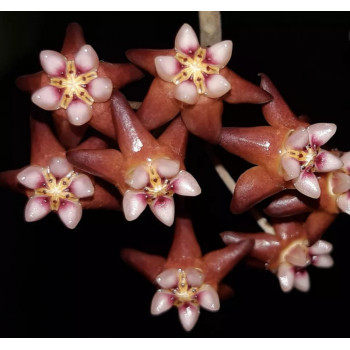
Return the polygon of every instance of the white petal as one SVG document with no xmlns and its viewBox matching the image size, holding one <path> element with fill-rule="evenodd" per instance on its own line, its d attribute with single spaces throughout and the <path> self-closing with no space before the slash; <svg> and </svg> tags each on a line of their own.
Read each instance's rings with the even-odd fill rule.
<svg viewBox="0 0 350 350">
<path fill-rule="evenodd" d="M 173 306 L 174 299 L 174 295 L 172 293 L 159 289 L 154 296 L 152 300 L 151 307 L 151 314 L 154 315 L 158 315 L 167 311 Z"/>
<path fill-rule="evenodd" d="M 200 194 L 201 193 L 201 189 L 198 183 L 195 179 L 191 174 L 184 170 L 183 170 L 171 181 L 171 185 L 172 187 L 174 192 L 177 194 L 185 196 L 196 196 Z"/>
<path fill-rule="evenodd" d="M 322 172 L 328 172 L 336 170 L 342 168 L 343 164 L 343 163 L 340 158 L 327 151 L 319 149 L 321 150 L 319 152 L 315 159 L 315 167 L 317 171 Z"/>
<path fill-rule="evenodd" d="M 48 198 L 44 196 L 32 196 L 28 201 L 25 208 L 25 219 L 27 222 L 31 222 L 39 220 L 48 214 L 51 210 L 50 204 Z"/>
<path fill-rule="evenodd" d="M 322 268 L 328 268 L 332 267 L 334 263 L 333 259 L 330 255 L 326 254 L 324 255 L 314 256 L 312 262 L 313 265 Z"/>
<path fill-rule="evenodd" d="M 185 303 L 185 304 L 178 308 L 179 318 L 181 323 L 183 327 L 186 331 L 190 331 L 195 325 L 198 319 L 200 311 L 198 306 L 189 303 Z"/>
<path fill-rule="evenodd" d="M 289 249 L 289 250 L 285 256 L 285 260 L 290 264 L 295 266 L 302 267 L 306 266 L 308 264 L 309 260 L 308 250 L 303 247 L 302 245 L 298 244 L 290 249 Z"/>
<path fill-rule="evenodd" d="M 71 102 L 67 109 L 67 114 L 69 122 L 74 125 L 78 126 L 82 125 L 86 123 L 91 119 L 92 113 L 92 108 L 84 102 L 80 100 L 76 100 Z"/>
<path fill-rule="evenodd" d="M 186 278 L 188 283 L 191 287 L 196 286 L 194 287 L 199 287 L 203 284 L 205 275 L 199 270 L 195 268 L 186 268 L 185 270 Z"/>
<path fill-rule="evenodd" d="M 172 225 L 174 221 L 175 209 L 174 201 L 172 197 L 166 196 L 163 196 L 159 197 L 150 204 L 150 208 L 157 219 L 158 219 L 163 223 L 168 226 Z"/>
<path fill-rule="evenodd" d="M 345 213 L 350 215 L 350 191 L 347 192 L 339 196 L 336 201 L 337 203 L 337 205 L 341 211 L 345 212 Z"/>
<path fill-rule="evenodd" d="M 294 158 L 290 157 L 288 154 L 284 154 L 281 159 L 281 165 L 285 172 L 284 175 L 284 179 L 287 181 L 297 178 L 300 174 L 301 168 L 299 161 L 298 161 Z"/>
<path fill-rule="evenodd" d="M 337 128 L 336 124 L 332 123 L 317 123 L 309 126 L 308 128 L 310 144 L 312 145 L 321 146 L 325 144 L 335 133 Z"/>
<path fill-rule="evenodd" d="M 58 214 L 61 220 L 65 225 L 66 227 L 70 229 L 74 229 L 76 227 L 80 220 L 82 216 L 82 207 L 80 203 L 79 202 L 75 202 L 68 200 L 64 200 L 63 202 L 62 200 L 58 210 Z"/>
<path fill-rule="evenodd" d="M 296 272 L 295 277 L 294 283 L 294 287 L 300 291 L 304 292 L 308 292 L 310 288 L 310 281 L 308 272 L 305 270 L 300 271 Z"/>
<path fill-rule="evenodd" d="M 196 51 L 199 46 L 199 44 L 197 36 L 193 29 L 190 25 L 186 24 L 184 24 L 180 29 L 177 34 L 175 40 L 175 48 L 176 50 L 188 55 L 192 54 Z"/>
<path fill-rule="evenodd" d="M 146 201 L 144 193 L 139 192 L 135 192 L 128 190 L 125 194 L 123 198 L 123 209 L 125 217 L 127 221 L 131 221 L 137 219 L 142 212 L 143 212 L 147 205 L 147 201 Z"/>
<path fill-rule="evenodd" d="M 168 289 L 174 288 L 177 286 L 178 282 L 178 269 L 172 268 L 174 269 L 168 269 L 164 271 L 156 277 L 156 281 L 161 288 Z"/>
<path fill-rule="evenodd" d="M 285 143 L 285 147 L 289 150 L 302 150 L 309 142 L 309 136 L 308 131 L 304 128 L 298 128 L 289 135 Z"/>
<path fill-rule="evenodd" d="M 45 110 L 55 110 L 59 108 L 61 99 L 61 95 L 58 90 L 58 89 L 52 86 L 44 86 L 33 93 L 31 97 L 32 102 L 36 105 Z"/>
<path fill-rule="evenodd" d="M 350 190 L 350 176 L 344 173 L 340 172 L 335 172 L 332 174 L 332 178 L 331 182 L 332 186 L 332 191 L 337 194 L 341 194 L 346 192 Z"/>
<path fill-rule="evenodd" d="M 180 162 L 178 161 L 173 160 L 169 159 L 159 158 L 154 161 L 153 164 L 155 167 L 159 175 L 164 178 L 168 178 L 173 177 L 179 173 L 180 167 Z"/>
<path fill-rule="evenodd" d="M 90 177 L 85 174 L 80 174 L 75 177 L 70 186 L 70 190 L 76 197 L 81 198 L 89 197 L 93 195 L 94 193 L 94 187 L 92 183 Z"/>
<path fill-rule="evenodd" d="M 144 165 L 139 165 L 141 166 L 138 166 L 127 176 L 126 183 L 135 189 L 142 189 L 148 185 L 149 181 L 149 174 L 146 169 Z"/>
<path fill-rule="evenodd" d="M 68 162 L 66 158 L 59 157 L 55 157 L 53 158 L 52 158 L 49 165 L 50 171 L 56 178 L 61 178 L 65 176 L 70 173 L 73 169 L 73 166 Z"/>
<path fill-rule="evenodd" d="M 214 74 L 208 76 L 205 81 L 206 86 L 206 90 L 205 94 L 207 97 L 214 98 L 218 98 L 230 91 L 231 87 L 230 83 L 224 77 L 219 74 Z"/>
<path fill-rule="evenodd" d="M 303 171 L 302 172 L 297 180 L 294 184 L 295 187 L 298 191 L 307 196 L 316 199 L 320 197 L 321 192 L 319 184 L 317 179 L 313 172 Z"/>
<path fill-rule="evenodd" d="M 181 67 L 178 61 L 172 56 L 159 56 L 155 58 L 155 67 L 158 74 L 160 78 L 168 82 L 172 82 L 172 80 L 176 74 L 180 71 Z"/>
<path fill-rule="evenodd" d="M 211 64 L 216 65 L 222 68 L 227 65 L 232 55 L 232 50 L 233 44 L 231 40 L 226 40 L 215 44 L 207 49 L 206 60 Z"/>
<path fill-rule="evenodd" d="M 103 77 L 99 77 L 91 81 L 87 86 L 87 88 L 89 92 L 93 98 L 95 102 L 105 102 L 110 99 L 112 93 L 113 87 L 112 81 L 108 78 Z"/>
<path fill-rule="evenodd" d="M 329 242 L 323 240 L 319 240 L 309 248 L 309 250 L 310 254 L 315 255 L 327 254 L 331 252 L 333 248 L 332 244 Z"/>
<path fill-rule="evenodd" d="M 48 75 L 58 77 L 56 76 L 64 75 L 66 72 L 66 58 L 60 53 L 55 51 L 49 50 L 45 50 L 40 52 L 40 62 L 43 69 Z"/>
<path fill-rule="evenodd" d="M 87 72 L 93 70 L 97 70 L 99 63 L 99 59 L 96 52 L 95 51 L 90 45 L 83 45 L 79 50 L 76 55 L 74 60 L 76 65 L 77 71 L 80 72 Z"/>
<path fill-rule="evenodd" d="M 344 169 L 349 172 L 350 172 L 350 152 L 346 152 L 341 156 L 340 160 L 341 159 L 344 165 Z"/>
<path fill-rule="evenodd" d="M 279 280 L 282 291 L 287 292 L 291 291 L 293 287 L 294 283 L 294 270 L 289 264 L 283 263 L 279 266 L 277 275 Z"/>
<path fill-rule="evenodd" d="M 220 303 L 218 294 L 216 290 L 210 285 L 206 285 L 202 287 L 200 291 L 197 295 L 200 306 L 210 311 L 218 311 L 220 308 Z"/>
<path fill-rule="evenodd" d="M 45 185 L 46 183 L 45 178 L 43 174 L 44 168 L 43 168 L 39 166 L 29 166 L 20 172 L 17 176 L 17 180 L 23 185 L 28 188 L 33 189 L 39 188 Z"/>
<path fill-rule="evenodd" d="M 198 100 L 199 96 L 196 87 L 193 82 L 189 81 L 185 81 L 176 86 L 174 95 L 176 99 L 185 103 L 190 104 L 195 104 Z"/>
</svg>

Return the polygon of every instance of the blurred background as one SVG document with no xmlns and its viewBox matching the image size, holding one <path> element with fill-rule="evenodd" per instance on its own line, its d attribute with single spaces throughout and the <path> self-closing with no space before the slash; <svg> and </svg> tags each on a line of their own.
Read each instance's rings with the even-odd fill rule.
<svg viewBox="0 0 350 350">
<path fill-rule="evenodd" d="M 35 223 L 25 223 L 23 217 L 26 197 L 0 188 L 1 199 L 0 260 L 0 336 L 5 337 L 316 337 L 345 337 L 349 336 L 348 325 L 343 319 L 350 311 L 349 284 L 350 216 L 340 214 L 323 238 L 334 244 L 335 267 L 324 270 L 310 267 L 311 291 L 305 294 L 294 290 L 288 294 L 281 292 L 277 278 L 267 271 L 254 270 L 240 263 L 224 280 L 236 290 L 234 298 L 222 302 L 220 312 L 212 313 L 202 310 L 197 324 L 190 334 L 182 330 L 175 308 L 158 317 L 150 316 L 150 304 L 156 288 L 120 259 L 119 253 L 122 248 L 131 247 L 148 253 L 166 256 L 172 242 L 173 228 L 168 228 L 156 220 L 148 209 L 135 222 L 126 222 L 122 213 L 107 211 L 85 211 L 81 221 L 75 230 L 67 230 L 56 215 L 52 214 Z M 296 115 L 307 114 L 312 122 L 332 122 L 339 125 L 330 145 L 346 152 L 350 149 L 349 127 L 350 113 L 350 49 L 349 42 L 350 16 L 348 12 L 222 12 L 222 38 L 233 40 L 233 57 L 227 66 L 248 80 L 259 85 L 258 73 L 263 72 L 271 78 Z M 45 49 L 60 51 L 69 22 L 78 22 L 83 28 L 86 42 L 94 47 L 101 60 L 118 63 L 127 62 L 124 52 L 130 48 L 172 48 L 177 31 L 183 23 L 188 23 L 199 33 L 198 12 L 0 12 L 0 80 L 1 84 L 0 103 L 0 171 L 19 168 L 28 164 L 30 155 L 29 115 L 33 107 L 30 96 L 16 89 L 15 80 L 18 76 L 40 71 L 39 52 Z M 189 210 L 198 240 L 204 253 L 224 247 L 218 233 L 227 230 L 255 232 L 261 231 L 249 214 L 233 215 L 229 210 L 231 195 L 216 174 L 206 153 L 206 143 L 191 135 L 185 165 L 201 185 L 202 195 L 188 200 Z M 223 120 L 224 126 L 256 126 L 265 124 L 259 105 L 225 105 Z M 251 165 L 214 146 L 215 151 L 235 179 Z M 128 86 L 122 90 L 129 100 L 142 100 L 153 78 L 146 74 L 145 78 Z"/>
</svg>

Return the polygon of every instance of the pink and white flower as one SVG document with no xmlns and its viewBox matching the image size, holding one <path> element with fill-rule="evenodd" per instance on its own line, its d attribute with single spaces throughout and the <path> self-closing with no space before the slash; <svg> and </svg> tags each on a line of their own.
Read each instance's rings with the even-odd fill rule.
<svg viewBox="0 0 350 350">
<path fill-rule="evenodd" d="M 151 314 L 158 315 L 168 310 L 173 306 L 177 306 L 180 321 L 183 327 L 186 331 L 190 331 L 195 325 L 198 319 L 200 312 L 200 306 L 210 311 L 218 311 L 220 307 L 220 303 L 217 291 L 210 284 L 204 284 L 204 275 L 201 270 L 195 268 L 177 269 L 173 268 L 164 271 L 155 279 L 161 288 L 156 293 L 153 298 L 151 306 Z"/>
<path fill-rule="evenodd" d="M 282 291 L 287 292 L 291 291 L 293 287 L 303 292 L 307 292 L 310 288 L 310 284 L 309 275 L 306 269 L 310 264 L 321 268 L 330 268 L 333 264 L 333 259 L 329 254 L 332 250 L 332 244 L 323 240 L 319 240 L 309 248 L 304 242 L 296 242 L 291 246 L 284 250 L 281 258 L 281 262 L 276 273 L 278 277 Z"/>
<path fill-rule="evenodd" d="M 285 145 L 286 150 L 283 154 L 281 160 L 281 164 L 284 171 L 284 179 L 287 181 L 292 180 L 296 189 L 303 194 L 312 198 L 319 198 L 321 193 L 320 187 L 316 176 L 313 172 L 330 172 L 339 169 L 344 165 L 340 158 L 321 148 L 336 132 L 336 125 L 332 123 L 317 123 L 305 128 L 301 127 L 293 131 L 286 140 Z"/>
<path fill-rule="evenodd" d="M 73 60 L 69 60 L 59 52 L 48 50 L 40 52 L 40 61 L 43 69 L 48 75 L 50 79 L 49 85 L 43 87 L 36 91 L 32 95 L 32 102 L 46 110 L 56 110 L 62 108 L 66 110 L 69 122 L 74 125 L 82 125 L 88 122 L 92 115 L 92 106 L 94 102 L 105 102 L 110 98 L 112 91 L 112 82 L 109 78 L 103 77 L 98 77 L 97 71 L 99 64 L 99 59 L 94 49 L 89 45 L 83 45 L 76 54 Z"/>
<path fill-rule="evenodd" d="M 94 187 L 90 179 L 87 175 L 78 173 L 73 170 L 73 167 L 65 158 L 55 157 L 51 161 L 48 167 L 30 166 L 21 171 L 17 176 L 19 183 L 30 189 L 34 190 L 34 194 L 30 197 L 25 209 L 25 221 L 30 222 L 39 220 L 52 211 L 57 212 L 61 220 L 68 228 L 72 229 L 76 227 L 80 220 L 82 215 L 82 207 L 79 201 L 80 198 L 91 197 L 94 193 Z"/>
<path fill-rule="evenodd" d="M 175 207 L 173 197 L 174 193 L 185 196 L 196 196 L 200 194 L 201 190 L 197 182 L 191 174 L 184 170 L 180 170 L 180 162 L 169 159 L 160 158 L 153 161 L 149 159 L 147 163 L 137 166 L 127 177 L 126 183 L 132 188 L 125 192 L 123 199 L 123 207 L 125 216 L 128 221 L 136 220 L 144 210 L 148 204 L 154 215 L 163 223 L 168 226 L 172 225 L 174 221 Z"/>
<path fill-rule="evenodd" d="M 206 49 L 201 47 L 196 34 L 190 25 L 184 24 L 176 35 L 175 44 L 176 56 L 159 56 L 155 58 L 155 64 L 156 70 L 160 78 L 166 81 L 174 83 L 176 86 L 174 95 L 176 99 L 189 104 L 195 104 L 201 94 L 211 98 L 218 98 L 224 95 L 231 89 L 231 85 L 226 78 L 219 74 L 220 69 L 224 68 L 230 59 L 232 54 L 232 41 L 228 40 L 220 42 Z"/>
</svg>

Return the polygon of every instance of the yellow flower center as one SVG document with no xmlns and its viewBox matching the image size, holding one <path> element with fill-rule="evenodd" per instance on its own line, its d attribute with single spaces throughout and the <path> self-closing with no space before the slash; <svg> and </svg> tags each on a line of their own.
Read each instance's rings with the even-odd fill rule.
<svg viewBox="0 0 350 350">
<path fill-rule="evenodd" d="M 50 85 L 64 90 L 62 96 L 60 103 L 60 108 L 66 109 L 72 101 L 74 97 L 78 98 L 85 102 L 86 104 L 91 105 L 94 103 L 94 99 L 91 96 L 86 89 L 86 85 L 90 82 L 98 77 L 96 71 L 91 71 L 78 75 L 74 61 L 68 61 L 66 65 L 66 77 L 54 77 L 50 79 Z"/>
<path fill-rule="evenodd" d="M 174 305 L 178 307 L 182 305 L 182 304 L 186 302 L 190 302 L 198 305 L 198 301 L 196 295 L 198 292 L 200 288 L 196 287 L 190 287 L 188 284 L 186 275 L 185 271 L 184 271 L 180 269 L 178 271 L 178 284 L 177 288 L 172 289 L 172 293 L 176 296 L 174 303 Z"/>
<path fill-rule="evenodd" d="M 50 200 L 50 206 L 51 210 L 56 211 L 59 209 L 60 204 L 60 200 L 80 201 L 74 194 L 69 191 L 69 187 L 77 174 L 73 171 L 72 171 L 62 178 L 57 182 L 57 179 L 51 173 L 49 168 L 43 172 L 46 182 L 42 187 L 35 189 L 35 195 L 48 197 Z"/>
<path fill-rule="evenodd" d="M 288 153 L 290 157 L 294 158 L 300 162 L 302 163 L 301 168 L 303 170 L 307 168 L 312 171 L 314 171 L 315 166 L 314 161 L 318 153 L 318 149 L 319 148 L 315 149 L 310 146 L 306 146 L 306 151 L 302 150 L 288 150 L 287 153 Z"/>
<path fill-rule="evenodd" d="M 206 58 L 206 49 L 199 47 L 196 51 L 193 58 L 184 54 L 180 52 L 176 52 L 175 58 L 181 63 L 182 69 L 173 79 L 173 83 L 177 85 L 191 78 L 197 89 L 198 94 L 205 94 L 205 77 L 210 74 L 218 74 L 220 69 L 217 66 L 208 64 L 202 61 Z"/>
</svg>

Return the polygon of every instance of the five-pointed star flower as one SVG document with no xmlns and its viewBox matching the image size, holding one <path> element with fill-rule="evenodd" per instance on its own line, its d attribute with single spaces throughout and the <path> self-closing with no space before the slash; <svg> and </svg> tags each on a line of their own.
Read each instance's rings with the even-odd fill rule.
<svg viewBox="0 0 350 350">
<path fill-rule="evenodd" d="M 167 50 L 128 50 L 126 54 L 129 60 L 150 73 L 155 77 L 147 94 L 137 114 L 147 129 L 154 129 L 166 123 L 175 117 L 181 110 L 181 115 L 186 126 L 190 132 L 213 143 L 217 143 L 220 133 L 223 108 L 223 100 L 229 103 L 265 103 L 272 98 L 267 92 L 242 78 L 225 66 L 230 59 L 232 50 L 232 42 L 228 40 L 220 42 L 208 48 L 200 47 L 197 36 L 191 26 L 184 24 L 180 29 L 175 38 L 175 49 Z"/>
<path fill-rule="evenodd" d="M 210 311 L 217 311 L 220 307 L 219 296 L 226 297 L 221 281 L 250 250 L 253 246 L 253 241 L 248 240 L 208 253 L 203 256 L 195 236 L 190 219 L 177 216 L 173 241 L 167 259 L 160 256 L 148 254 L 132 249 L 123 249 L 121 258 L 140 272 L 152 283 L 161 287 L 154 296 L 151 305 L 151 311 L 152 315 L 158 315 L 168 310 L 173 306 L 177 307 L 180 321 L 185 331 L 190 331 L 195 325 L 198 319 L 200 311 L 200 306 Z"/>
<path fill-rule="evenodd" d="M 110 109 L 109 99 L 113 88 L 118 89 L 133 81 L 140 79 L 143 75 L 139 69 L 131 64 L 113 64 L 99 60 L 96 52 L 91 46 L 86 44 L 81 27 L 77 23 L 73 23 L 68 26 L 61 53 L 50 50 L 45 50 L 40 53 L 40 60 L 43 70 L 35 74 L 18 77 L 17 82 L 18 88 L 32 93 L 32 101 L 43 109 L 52 111 L 58 131 L 60 141 L 67 147 L 73 147 L 79 143 L 86 129 L 86 123 L 110 137 L 114 137 Z"/>
</svg>

